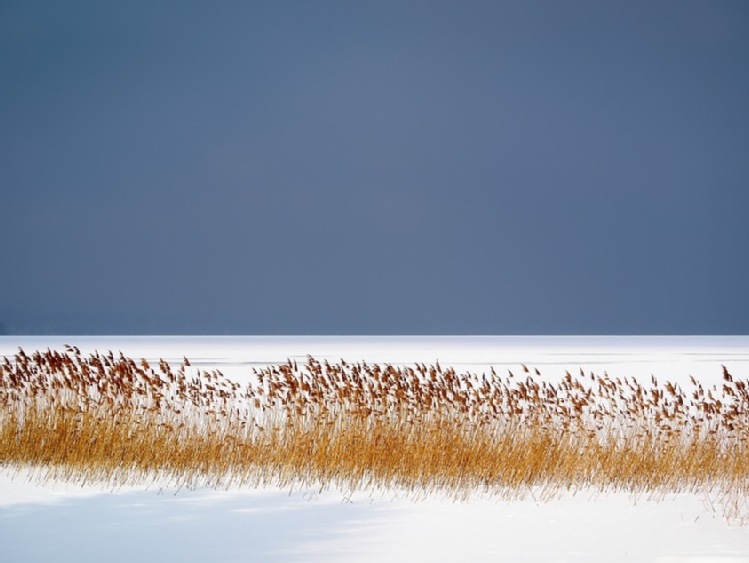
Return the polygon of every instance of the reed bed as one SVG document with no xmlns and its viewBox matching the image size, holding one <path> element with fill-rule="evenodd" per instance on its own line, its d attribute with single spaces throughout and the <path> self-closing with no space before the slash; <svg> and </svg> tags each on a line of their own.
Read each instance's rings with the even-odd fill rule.
<svg viewBox="0 0 749 563">
<path fill-rule="evenodd" d="M 332 365 L 309 357 L 303 366 L 292 361 L 254 371 L 253 381 L 243 386 L 215 371 L 197 371 L 186 358 L 176 367 L 162 360 L 156 365 L 112 353 L 83 356 L 75 346 L 63 351 L 20 351 L 0 364 L 0 467 L 44 469 L 46 478 L 121 484 L 164 479 L 186 486 L 217 486 L 273 484 L 381 489 L 393 487 L 421 494 L 442 491 L 460 498 L 479 490 L 511 498 L 528 494 L 551 496 L 567 490 L 615 490 L 652 495 L 685 492 L 711 492 L 735 513 L 749 513 L 749 381 L 736 379 L 723 367 L 722 383 L 707 387 L 692 377 L 687 388 L 654 378 L 645 386 L 633 378 L 613 378 L 605 373 L 568 373 L 556 383 L 545 380 L 537 370 L 522 366 L 506 375 L 457 373 L 454 368 L 421 364 L 406 367 L 341 361 Z"/>
</svg>

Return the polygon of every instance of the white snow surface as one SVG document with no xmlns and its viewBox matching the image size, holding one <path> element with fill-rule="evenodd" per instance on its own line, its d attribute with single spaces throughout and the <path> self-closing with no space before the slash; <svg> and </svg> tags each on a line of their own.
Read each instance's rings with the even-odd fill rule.
<svg viewBox="0 0 749 563">
<path fill-rule="evenodd" d="M 711 494 L 678 494 L 652 500 L 623 493 L 580 491 L 549 500 L 536 499 L 531 490 L 525 499 L 510 501 L 477 493 L 462 502 L 436 495 L 420 498 L 398 491 L 357 491 L 276 488 L 216 490 L 208 489 L 187 490 L 156 482 L 122 488 L 45 482 L 35 470 L 0 469 L 0 562 L 50 561 L 214 561 L 218 562 L 285 561 L 607 561 L 749 563 L 749 523 L 726 521 Z M 83 353 L 121 351 L 129 357 L 178 362 L 185 356 L 200 369 L 217 369 L 240 382 L 252 376 L 252 368 L 293 359 L 304 362 L 308 353 L 319 359 L 375 362 L 399 365 L 436 362 L 462 371 L 519 370 L 522 364 L 539 368 L 543 377 L 556 378 L 573 369 L 619 376 L 683 381 L 692 375 L 709 384 L 720 380 L 723 364 L 736 378 L 749 378 L 749 337 L 259 337 L 36 337 L 0 336 L 0 356 L 15 355 L 19 346 L 28 352 L 77 345 Z"/>
</svg>

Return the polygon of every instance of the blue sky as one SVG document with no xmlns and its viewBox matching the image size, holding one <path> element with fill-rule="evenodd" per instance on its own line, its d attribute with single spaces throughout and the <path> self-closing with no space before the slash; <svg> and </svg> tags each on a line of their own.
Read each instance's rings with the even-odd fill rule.
<svg viewBox="0 0 749 563">
<path fill-rule="evenodd" d="M 4 254 L 0 285 L 0 321 L 7 332 L 79 334 L 228 334 L 746 334 L 749 330 L 749 9 L 745 2 L 402 2 L 245 2 L 207 3 L 1 2 L 0 7 L 0 240 Z"/>
</svg>

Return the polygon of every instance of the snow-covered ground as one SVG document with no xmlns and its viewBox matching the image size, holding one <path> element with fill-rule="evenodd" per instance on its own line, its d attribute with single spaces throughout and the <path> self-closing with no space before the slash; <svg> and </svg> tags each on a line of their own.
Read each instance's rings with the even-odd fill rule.
<svg viewBox="0 0 749 563">
<path fill-rule="evenodd" d="M 99 486 L 40 482 L 37 473 L 0 471 L 0 561 L 193 561 L 456 561 L 572 561 L 749 562 L 749 525 L 726 521 L 711 495 L 674 494 L 661 499 L 636 498 L 624 493 L 579 492 L 541 501 L 530 494 L 523 500 L 510 501 L 477 495 L 463 502 L 436 496 L 418 498 L 396 491 L 295 490 L 271 488 L 256 490 L 177 490 L 162 482 L 113 490 Z M 682 381 L 693 375 L 708 383 L 719 381 L 724 364 L 737 378 L 749 378 L 749 337 L 32 337 L 0 337 L 0 356 L 15 354 L 19 345 L 27 351 L 76 345 L 84 352 L 115 350 L 131 357 L 180 361 L 186 355 L 200 369 L 218 369 L 238 381 L 251 376 L 251 368 L 312 355 L 320 359 L 406 364 L 438 362 L 474 372 L 520 369 L 521 364 L 538 367 L 544 377 L 557 378 L 567 369 L 601 373 Z"/>
</svg>

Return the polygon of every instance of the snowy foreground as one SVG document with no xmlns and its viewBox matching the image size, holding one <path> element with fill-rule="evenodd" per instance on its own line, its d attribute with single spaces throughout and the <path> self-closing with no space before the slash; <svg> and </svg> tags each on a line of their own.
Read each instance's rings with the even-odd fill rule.
<svg viewBox="0 0 749 563">
<path fill-rule="evenodd" d="M 727 522 L 712 495 L 671 495 L 661 499 L 635 498 L 629 494 L 580 491 L 541 501 L 530 492 L 524 500 L 508 501 L 478 494 L 459 502 L 437 496 L 419 498 L 396 491 L 295 490 L 266 488 L 261 490 L 179 490 L 160 482 L 113 490 L 107 487 L 40 482 L 37 473 L 0 471 L 0 561 L 195 561 L 492 561 L 568 561 L 749 562 L 749 523 Z M 251 376 L 252 368 L 291 359 L 304 360 L 309 353 L 319 359 L 377 362 L 401 365 L 435 361 L 480 374 L 490 368 L 518 370 L 522 364 L 539 368 L 544 377 L 559 378 L 566 369 L 647 378 L 652 373 L 662 380 L 683 381 L 692 375 L 709 384 L 720 379 L 723 364 L 737 377 L 749 378 L 749 338 L 743 337 L 125 337 L 0 337 L 0 357 L 14 354 L 20 345 L 27 351 L 76 345 L 84 352 L 115 350 L 131 357 L 179 362 L 185 356 L 201 369 L 217 369 L 240 382 Z"/>
</svg>

